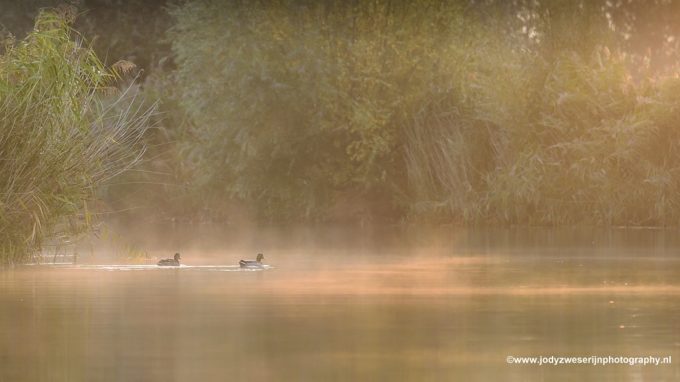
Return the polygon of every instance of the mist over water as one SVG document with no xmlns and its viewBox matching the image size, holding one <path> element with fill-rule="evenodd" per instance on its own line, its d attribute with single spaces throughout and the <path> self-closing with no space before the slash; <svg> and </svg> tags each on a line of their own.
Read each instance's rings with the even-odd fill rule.
<svg viewBox="0 0 680 382">
<path fill-rule="evenodd" d="M 181 244 L 183 267 L 168 270 L 147 264 L 98 263 L 96 254 L 84 264 L 23 266 L 0 270 L 0 380 L 14 381 L 135 380 L 157 381 L 286 380 L 553 380 L 561 378 L 598 381 L 643 380 L 675 380 L 680 374 L 678 364 L 654 366 L 609 365 L 528 366 L 506 364 L 507 355 L 519 356 L 677 356 L 680 343 L 676 322 L 680 309 L 680 259 L 677 255 L 680 246 L 674 232 L 659 230 L 559 230 L 537 229 L 512 230 L 406 229 L 345 229 L 301 228 L 262 230 L 258 236 L 211 226 L 189 232 L 166 230 L 167 240 L 162 246 L 150 232 L 139 236 L 139 245 L 158 245 L 152 256 L 167 257 Z M 265 262 L 274 268 L 261 271 L 241 271 L 236 265 L 240 258 L 253 258 L 259 250 L 265 253 Z"/>
</svg>

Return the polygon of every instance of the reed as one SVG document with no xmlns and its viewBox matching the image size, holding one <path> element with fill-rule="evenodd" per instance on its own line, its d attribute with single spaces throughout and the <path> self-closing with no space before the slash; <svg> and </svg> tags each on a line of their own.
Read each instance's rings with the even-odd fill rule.
<svg viewBox="0 0 680 382">
<path fill-rule="evenodd" d="M 97 186 L 119 174 L 136 161 L 144 151 L 139 142 L 151 111 L 137 108 L 129 93 L 115 89 L 116 80 L 127 65 L 106 68 L 78 33 L 71 29 L 72 13 L 43 11 L 36 20 L 34 29 L 24 40 L 6 45 L 0 60 L 0 199 L 0 263 L 26 262 L 50 240 L 73 238 L 91 227 L 95 214 L 93 202 Z"/>
</svg>

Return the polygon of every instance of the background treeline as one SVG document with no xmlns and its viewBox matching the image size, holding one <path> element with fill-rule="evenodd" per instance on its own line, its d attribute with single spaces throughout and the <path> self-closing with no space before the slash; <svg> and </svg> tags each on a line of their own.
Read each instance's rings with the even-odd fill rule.
<svg viewBox="0 0 680 382">
<path fill-rule="evenodd" d="M 143 68 L 133 89 L 149 100 L 159 99 L 160 110 L 144 137 L 148 149 L 141 164 L 99 191 L 111 210 L 155 218 L 232 220 L 241 217 L 270 221 L 365 220 L 375 219 L 452 221 L 465 223 L 675 225 L 680 223 L 680 84 L 678 76 L 680 3 L 672 1 L 387 1 L 188 1 L 160 2 L 92 0 L 74 3 L 82 12 L 74 26 L 87 37 L 107 64 L 126 58 Z M 29 1 L 4 5 L 0 21 L 7 31 L 20 35 L 34 10 L 54 2 Z"/>
</svg>

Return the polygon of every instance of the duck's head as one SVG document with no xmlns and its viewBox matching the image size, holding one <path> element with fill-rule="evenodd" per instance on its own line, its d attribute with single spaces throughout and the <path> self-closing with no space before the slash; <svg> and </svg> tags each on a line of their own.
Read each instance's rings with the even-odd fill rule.
<svg viewBox="0 0 680 382">
<path fill-rule="evenodd" d="M 262 259 L 264 259 L 264 255 L 262 253 L 258 253 L 257 258 L 256 256 L 256 261 L 259 262 L 261 262 Z"/>
<path fill-rule="evenodd" d="M 179 261 L 180 259 L 181 258 L 179 253 L 175 253 L 174 258 L 175 261 Z"/>
</svg>

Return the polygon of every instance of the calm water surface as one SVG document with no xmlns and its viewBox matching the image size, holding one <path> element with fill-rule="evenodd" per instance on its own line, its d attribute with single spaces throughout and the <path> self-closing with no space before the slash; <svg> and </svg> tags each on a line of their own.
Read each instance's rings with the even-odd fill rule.
<svg viewBox="0 0 680 382">
<path fill-rule="evenodd" d="M 680 242 L 675 231 L 629 230 L 588 231 L 522 230 L 439 230 L 434 233 L 381 233 L 378 240 L 362 234 L 329 235 L 309 230 L 293 234 L 276 234 L 258 242 L 274 269 L 263 271 L 241 271 L 230 265 L 255 250 L 255 239 L 201 244 L 182 250 L 187 267 L 161 270 L 153 266 L 104 265 L 95 258 L 85 260 L 94 264 L 71 266 L 24 266 L 0 270 L 0 381 L 528 381 L 579 380 L 602 381 L 667 381 L 680 380 Z M 531 366 L 506 364 L 506 356 L 607 356 L 672 356 L 673 364 L 657 366 Z"/>
</svg>

